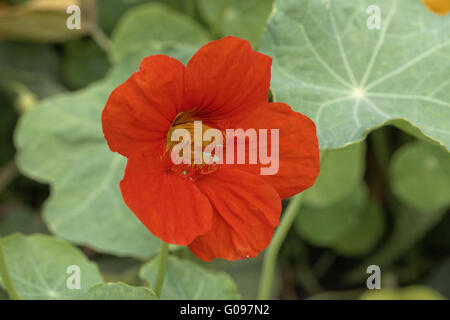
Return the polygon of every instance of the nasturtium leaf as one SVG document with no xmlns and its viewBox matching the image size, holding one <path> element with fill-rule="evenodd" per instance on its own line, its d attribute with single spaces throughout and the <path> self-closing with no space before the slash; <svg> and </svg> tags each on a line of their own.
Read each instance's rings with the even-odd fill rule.
<svg viewBox="0 0 450 320">
<path fill-rule="evenodd" d="M 295 222 L 296 229 L 302 237 L 312 244 L 323 247 L 333 247 L 339 239 L 357 225 L 361 214 L 362 209 L 366 206 L 367 198 L 367 192 L 366 187 L 362 185 L 358 185 L 345 197 L 336 203 L 328 207 L 321 208 L 317 208 L 306 206 L 302 207 Z"/>
<path fill-rule="evenodd" d="M 157 299 L 155 293 L 151 290 L 145 287 L 137 287 L 131 286 L 121 282 L 115 283 L 103 283 L 95 285 L 88 290 L 87 295 L 87 300 L 153 300 Z"/>
<path fill-rule="evenodd" d="M 227 274 L 220 272 L 212 272 L 206 270 L 189 260 L 181 260 L 175 257 L 169 257 L 161 299 L 182 300 L 182 299 L 191 300 L 197 300 L 201 299 L 210 300 L 237 299 L 240 297 L 237 291 L 237 287 L 231 278 Z M 140 274 L 141 278 L 148 281 L 152 287 L 155 281 L 159 262 L 159 258 L 156 258 L 151 261 L 142 267 Z"/>
<path fill-rule="evenodd" d="M 257 46 L 265 25 L 267 19 L 272 9 L 273 0 L 198 0 L 199 10 L 214 32 L 222 36 L 231 35 L 248 40 L 255 47 Z"/>
<path fill-rule="evenodd" d="M 321 152 L 321 166 L 319 175 L 314 185 L 305 194 L 305 203 L 311 206 L 318 207 L 329 207 L 334 203 L 346 196 L 358 186 L 362 180 L 365 167 L 365 153 L 366 147 L 365 143 L 358 143 L 343 148 L 332 150 L 325 150 Z"/>
<path fill-rule="evenodd" d="M 358 299 L 365 300 L 442 300 L 446 299 L 437 292 L 431 288 L 421 285 L 410 286 L 396 289 L 397 288 L 383 288 L 380 290 L 368 290 L 361 295 Z"/>
<path fill-rule="evenodd" d="M 119 60 L 123 59 L 127 52 L 134 51 L 137 47 L 141 48 L 145 45 L 151 45 L 157 43 L 171 44 L 194 45 L 198 47 L 204 44 L 209 40 L 208 35 L 202 27 L 188 17 L 162 4 L 155 3 L 153 4 L 147 4 L 135 7 L 129 10 L 120 21 L 118 27 L 113 33 L 114 59 Z"/>
<path fill-rule="evenodd" d="M 346 256 L 361 256 L 370 252 L 379 241 L 385 229 L 385 219 L 384 214 L 380 205 L 374 201 L 370 201 L 368 205 L 361 210 L 358 223 L 355 225 L 339 239 L 334 247 L 334 249 L 338 254 Z"/>
<path fill-rule="evenodd" d="M 138 220 L 123 202 L 118 184 L 122 177 L 126 162 L 125 158 L 110 151 L 103 136 L 101 125 L 101 113 L 111 91 L 135 72 L 144 57 L 154 54 L 167 54 L 185 63 L 198 48 L 188 45 L 167 44 L 147 42 L 128 51 L 127 55 L 115 66 L 106 79 L 79 91 L 56 96 L 41 102 L 21 119 L 16 130 L 15 143 L 18 150 L 18 162 L 22 172 L 39 181 L 51 183 L 51 195 L 44 209 L 43 216 L 51 232 L 74 243 L 88 245 L 96 250 L 121 256 L 131 256 L 141 259 L 148 258 L 159 251 L 159 242 Z M 120 30 L 117 32 L 126 38 L 128 34 Z"/>
<path fill-rule="evenodd" d="M 396 196 L 408 205 L 423 210 L 433 210 L 444 209 L 450 205 L 450 157 L 446 150 L 441 147 L 418 141 L 403 146 L 395 153 L 391 161 L 389 171 L 392 190 Z"/>
<path fill-rule="evenodd" d="M 7 265 L 11 278 L 16 289 L 20 296 L 24 299 L 83 299 L 90 287 L 98 283 L 103 282 L 102 278 L 96 265 L 88 260 L 81 251 L 63 240 L 44 235 L 34 234 L 36 235 L 26 236 L 16 233 L 2 239 L 3 247 Z M 79 267 L 80 283 L 80 289 L 72 288 L 68 283 L 73 284 L 69 278 L 77 275 L 75 270 L 68 269 L 70 265 Z"/>
<path fill-rule="evenodd" d="M 42 98 L 63 91 L 65 88 L 58 83 L 59 59 L 57 53 L 51 46 L 43 44 L 35 44 L 5 41 L 0 41 L 0 72 L 1 76 L 0 83 L 1 87 L 19 94 L 21 92 L 17 92 L 20 88 L 17 83 L 21 84 L 27 88 L 39 98 Z"/>
<path fill-rule="evenodd" d="M 338 0 L 328 1 L 306 0 L 277 0 L 272 14 L 260 44 L 260 50 L 274 58 L 271 84 L 276 100 L 289 103 L 294 109 L 307 115 L 316 122 L 320 148 L 324 149 L 342 146 L 363 139 L 369 130 L 387 123 L 396 125 L 396 119 L 408 122 L 420 132 L 446 147 L 450 148 L 450 19 L 438 16 L 426 9 L 420 1 L 388 0 Z M 375 7 L 380 9 L 380 29 L 372 28 L 377 19 Z M 369 13 L 365 13 L 370 5 Z"/>
<path fill-rule="evenodd" d="M 64 45 L 64 54 L 62 62 L 62 73 L 64 81 L 71 89 L 78 89 L 103 78 L 106 74 L 109 68 L 108 58 L 105 52 L 90 38 L 84 38 L 71 41 Z"/>
</svg>

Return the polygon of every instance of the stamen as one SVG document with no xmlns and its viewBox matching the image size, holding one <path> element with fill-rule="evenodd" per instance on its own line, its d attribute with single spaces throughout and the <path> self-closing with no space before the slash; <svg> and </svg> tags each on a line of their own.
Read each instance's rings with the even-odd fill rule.
<svg viewBox="0 0 450 320">
<path fill-rule="evenodd" d="M 172 164 L 170 168 L 172 173 L 190 181 L 195 181 L 200 176 L 210 174 L 218 170 L 219 157 L 216 155 L 209 152 L 203 152 L 197 156 L 194 151 L 194 123 L 195 119 L 190 112 L 184 112 L 177 115 L 167 134 L 166 152 L 166 156 L 170 158 L 172 149 L 179 142 L 170 140 L 175 129 L 184 129 L 188 131 L 190 135 L 191 151 L 191 164 Z M 202 140 L 202 150 L 212 142 Z M 202 123 L 202 132 L 206 132 L 210 127 Z M 222 146 L 222 142 L 217 142 L 218 147 Z"/>
</svg>

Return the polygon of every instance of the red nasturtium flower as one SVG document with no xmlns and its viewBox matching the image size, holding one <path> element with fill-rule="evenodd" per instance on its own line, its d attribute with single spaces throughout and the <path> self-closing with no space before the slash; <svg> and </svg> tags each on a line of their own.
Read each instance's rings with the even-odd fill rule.
<svg viewBox="0 0 450 320">
<path fill-rule="evenodd" d="M 307 117 L 294 111 L 285 103 L 268 103 L 270 79 L 271 58 L 252 49 L 248 41 L 229 36 L 203 46 L 185 66 L 177 60 L 164 55 L 152 55 L 143 60 L 138 71 L 111 93 L 102 115 L 103 130 L 110 149 L 128 158 L 125 174 L 120 186 L 125 203 L 154 235 L 168 243 L 188 246 L 193 253 L 203 260 L 218 258 L 231 260 L 253 257 L 268 246 L 279 220 L 281 211 L 281 200 L 312 186 L 319 172 L 318 145 L 314 123 Z M 279 129 L 279 172 L 275 175 L 259 175 L 259 164 L 219 164 L 212 170 L 202 170 L 201 165 L 194 164 L 187 174 L 171 161 L 170 152 L 172 145 L 167 134 L 174 128 L 192 128 L 193 120 L 201 120 L 204 125 L 222 130 L 229 128 Z"/>
</svg>

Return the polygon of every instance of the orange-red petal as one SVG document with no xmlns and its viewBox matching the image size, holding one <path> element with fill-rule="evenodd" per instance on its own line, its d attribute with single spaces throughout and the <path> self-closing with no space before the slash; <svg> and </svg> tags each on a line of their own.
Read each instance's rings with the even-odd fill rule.
<svg viewBox="0 0 450 320">
<path fill-rule="evenodd" d="M 212 225 L 212 208 L 209 201 L 200 191 L 193 182 L 172 174 L 167 166 L 166 161 L 150 157 L 145 154 L 137 154 L 128 159 L 125 175 L 120 185 L 124 201 L 131 210 L 155 236 L 168 243 L 180 245 L 187 245 L 196 237 L 210 230 Z"/>
<path fill-rule="evenodd" d="M 103 132 L 111 150 L 116 151 L 127 157 L 146 150 L 153 150 L 155 154 L 164 151 L 167 132 L 176 116 L 181 111 L 183 102 L 184 78 L 185 66 L 175 59 L 162 55 L 154 55 L 146 58 L 142 61 L 139 71 L 134 73 L 127 81 L 118 87 L 112 92 L 102 113 Z"/>
<path fill-rule="evenodd" d="M 214 211 L 213 224 L 211 230 L 195 239 L 189 246 L 192 252 L 201 259 L 207 261 L 218 258 L 233 260 L 256 256 L 269 245 L 275 228 L 279 223 L 281 208 L 281 202 L 276 190 L 258 176 L 222 165 L 217 172 L 203 177 L 197 180 L 197 186 L 209 199 Z"/>
<path fill-rule="evenodd" d="M 270 71 L 272 59 L 265 55 L 254 51 L 248 41 L 230 36 L 211 42 L 200 48 L 187 64 L 185 76 L 185 95 L 187 104 L 195 108 L 195 113 L 198 118 L 205 120 L 216 120 L 221 121 L 237 117 L 243 118 L 263 103 L 268 101 L 268 95 L 270 84 Z"/>
<path fill-rule="evenodd" d="M 279 129 L 279 170 L 277 174 L 273 175 L 262 175 L 261 177 L 275 188 L 278 192 L 281 199 L 285 199 L 302 191 L 313 185 L 320 170 L 318 140 L 317 140 L 315 124 L 307 117 L 299 113 L 292 110 L 289 105 L 282 103 L 267 103 L 265 106 L 260 108 L 248 117 L 242 121 L 234 124 L 235 127 L 245 129 L 249 128 L 260 129 Z M 268 165 L 257 164 L 257 165 L 246 164 L 244 165 L 237 165 L 240 170 L 244 170 L 256 174 L 260 174 L 260 167 L 268 167 Z M 267 135 L 267 149 L 269 155 L 272 146 L 270 136 L 270 132 Z M 262 145 L 260 142 L 258 146 L 260 149 Z"/>
</svg>

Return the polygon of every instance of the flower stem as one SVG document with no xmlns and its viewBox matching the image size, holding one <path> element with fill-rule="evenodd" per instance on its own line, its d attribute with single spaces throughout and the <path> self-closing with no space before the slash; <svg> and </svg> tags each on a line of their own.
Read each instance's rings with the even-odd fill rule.
<svg viewBox="0 0 450 320">
<path fill-rule="evenodd" d="M 112 45 L 111 41 L 108 37 L 99 26 L 95 24 L 96 25 L 91 25 L 89 31 L 92 38 L 103 51 L 109 56 L 111 52 L 111 49 Z"/>
<path fill-rule="evenodd" d="M 160 252 L 159 260 L 159 264 L 154 289 L 156 294 L 158 298 L 160 298 L 163 286 L 164 280 L 167 264 L 169 249 L 169 244 L 164 242 L 162 242 Z"/>
<path fill-rule="evenodd" d="M 278 254 L 282 245 L 298 213 L 301 206 L 303 194 L 301 193 L 294 196 L 291 200 L 281 220 L 280 224 L 275 233 L 271 243 L 264 256 L 262 272 L 259 289 L 258 298 L 262 300 L 269 299 L 271 296 L 273 281 Z"/>
<path fill-rule="evenodd" d="M 11 300 L 21 300 L 21 298 L 14 286 L 10 276 L 8 270 L 5 257 L 3 251 L 2 239 L 0 235 L 0 275 L 3 282 L 4 287 L 8 294 Z"/>
</svg>

